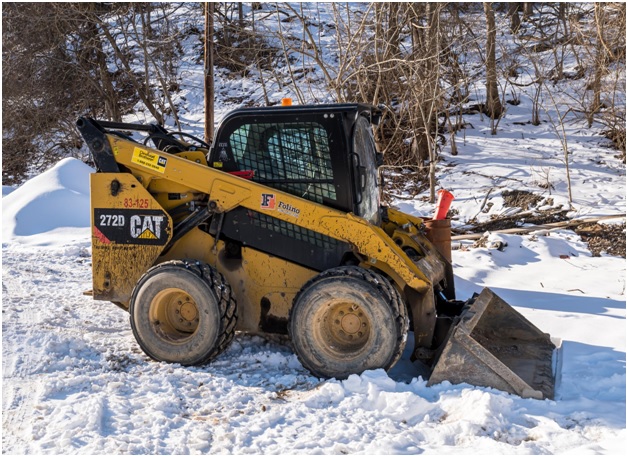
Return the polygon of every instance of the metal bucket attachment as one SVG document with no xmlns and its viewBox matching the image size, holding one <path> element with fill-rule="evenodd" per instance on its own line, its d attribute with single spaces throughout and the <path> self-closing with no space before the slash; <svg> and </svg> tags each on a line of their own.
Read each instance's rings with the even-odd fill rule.
<svg viewBox="0 0 627 456">
<path fill-rule="evenodd" d="M 429 386 L 446 380 L 454 384 L 467 383 L 478 386 L 491 387 L 518 395 L 524 398 L 553 399 L 556 375 L 558 371 L 557 348 L 548 334 L 542 332 L 490 290 L 486 287 L 471 306 L 461 314 L 457 323 L 453 325 L 429 379 Z"/>
</svg>

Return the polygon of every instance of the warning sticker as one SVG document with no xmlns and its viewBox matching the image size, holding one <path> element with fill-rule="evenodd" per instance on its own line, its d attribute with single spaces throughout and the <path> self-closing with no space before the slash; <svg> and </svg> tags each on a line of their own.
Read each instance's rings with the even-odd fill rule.
<svg viewBox="0 0 627 456">
<path fill-rule="evenodd" d="M 147 150 L 135 146 L 133 153 L 131 161 L 137 164 L 156 171 L 162 173 L 164 173 L 167 162 L 167 158 L 159 155 Z"/>
</svg>

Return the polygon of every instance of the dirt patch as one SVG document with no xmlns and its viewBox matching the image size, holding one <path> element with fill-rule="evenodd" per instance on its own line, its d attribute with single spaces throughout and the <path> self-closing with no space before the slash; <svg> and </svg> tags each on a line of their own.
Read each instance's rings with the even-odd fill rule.
<svg viewBox="0 0 627 456">
<path fill-rule="evenodd" d="M 584 224 L 577 227 L 575 231 L 587 244 L 593 256 L 600 256 L 602 252 L 615 256 L 626 257 L 626 238 L 625 234 L 626 224 L 615 225 L 602 224 L 594 223 L 592 224 Z"/>
<path fill-rule="evenodd" d="M 526 211 L 536 206 L 539 202 L 543 200 L 543 197 L 539 196 L 527 191 L 515 190 L 511 191 L 507 190 L 502 192 L 502 196 L 504 201 L 504 205 L 510 207 L 519 207 Z"/>
<path fill-rule="evenodd" d="M 502 192 L 503 203 L 504 207 L 521 208 L 519 212 L 511 215 L 499 216 L 493 215 L 491 219 L 487 221 L 478 223 L 474 219 L 469 222 L 473 227 L 469 230 L 464 233 L 481 233 L 487 231 L 495 231 L 520 227 L 525 224 L 539 225 L 560 222 L 570 220 L 566 215 L 568 211 L 558 207 L 553 209 L 540 211 L 535 209 L 545 198 L 528 191 L 520 190 L 506 190 Z M 552 205 L 553 201 L 550 198 L 546 200 L 546 204 Z"/>
</svg>

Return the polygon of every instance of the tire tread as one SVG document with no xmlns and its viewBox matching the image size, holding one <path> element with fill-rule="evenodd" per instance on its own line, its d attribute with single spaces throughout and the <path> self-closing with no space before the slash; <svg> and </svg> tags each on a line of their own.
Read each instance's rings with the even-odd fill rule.
<svg viewBox="0 0 627 456">
<path fill-rule="evenodd" d="M 221 330 L 214 345 L 213 349 L 208 351 L 204 356 L 196 360 L 192 363 L 185 363 L 185 365 L 202 365 L 208 363 L 220 355 L 230 344 L 234 338 L 237 319 L 237 306 L 230 286 L 222 274 L 209 265 L 195 260 L 185 259 L 181 260 L 172 260 L 161 263 L 148 270 L 137 282 L 136 289 L 147 279 L 157 273 L 167 268 L 183 268 L 193 273 L 204 282 L 214 292 L 218 302 L 220 317 L 220 326 Z M 132 317 L 130 326 L 134 325 Z M 131 302 L 134 298 L 135 292 L 134 290 Z M 143 344 L 138 340 L 140 346 Z"/>
<path fill-rule="evenodd" d="M 300 297 L 308 288 L 321 281 L 329 279 L 341 279 L 344 277 L 354 278 L 368 283 L 376 288 L 386 300 L 389 304 L 393 314 L 398 337 L 396 343 L 396 350 L 393 358 L 385 369 L 391 368 L 398 360 L 402 354 L 404 348 L 409 327 L 409 321 L 407 309 L 399 292 L 390 282 L 390 281 L 375 271 L 356 266 L 342 266 L 324 271 L 311 279 L 301 288 L 295 297 L 293 302 L 297 303 Z M 296 350 L 295 353 L 300 363 L 313 373 L 317 375 L 309 366 L 309 364 Z"/>
</svg>

